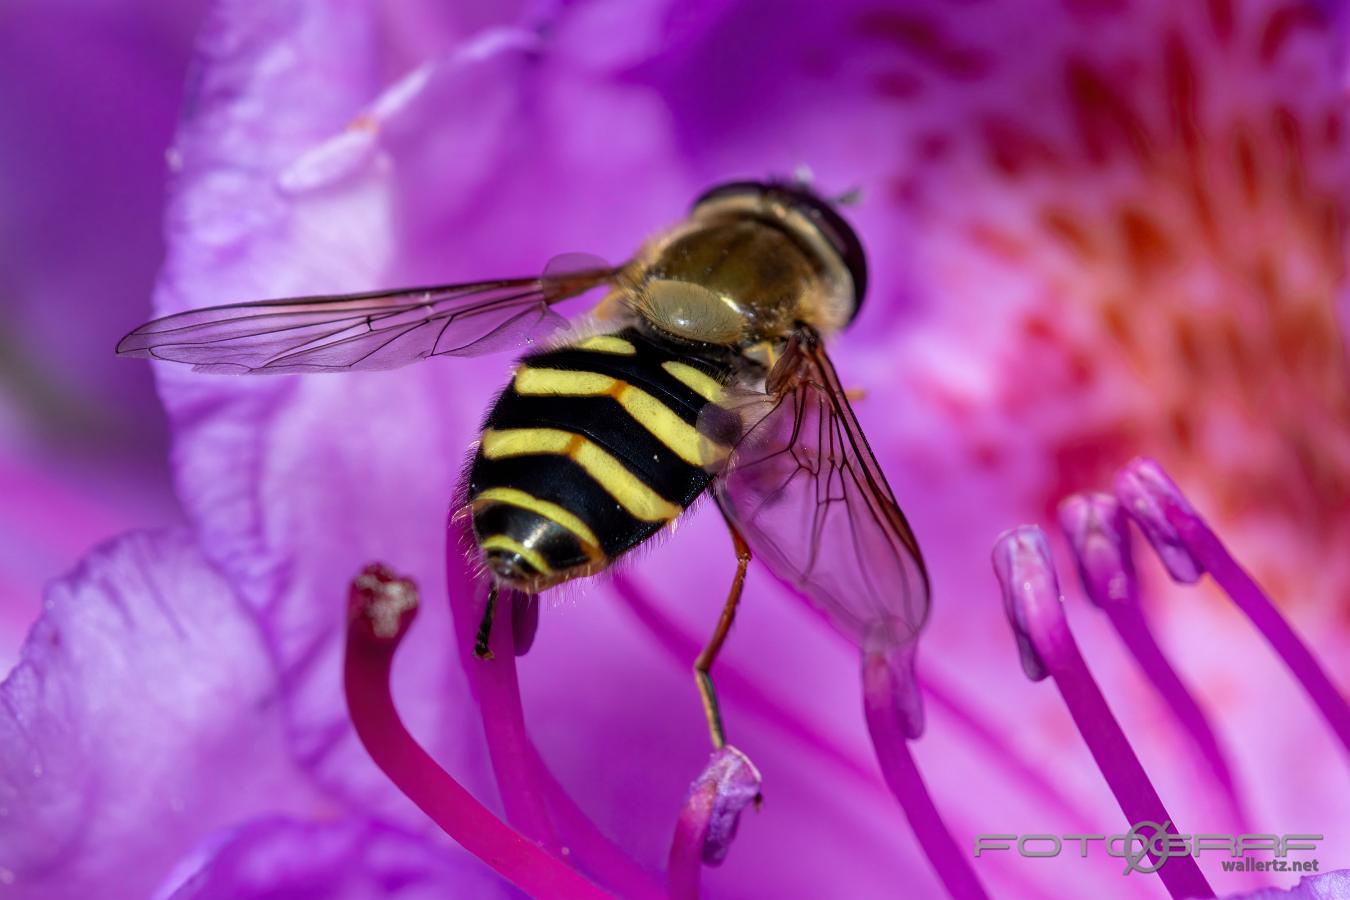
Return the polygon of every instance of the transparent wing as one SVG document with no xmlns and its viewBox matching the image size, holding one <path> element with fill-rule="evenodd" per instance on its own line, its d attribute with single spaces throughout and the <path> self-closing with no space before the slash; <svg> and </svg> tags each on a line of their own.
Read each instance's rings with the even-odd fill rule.
<svg viewBox="0 0 1350 900">
<path fill-rule="evenodd" d="M 744 416 L 750 423 L 713 484 L 717 502 L 757 555 L 774 573 L 804 592 L 827 612 L 837 627 L 862 647 L 870 640 L 900 643 L 918 634 L 929 613 L 929 581 L 918 545 L 861 430 L 831 364 L 815 333 L 805 328 L 796 335 L 768 378 L 766 393 L 756 401 L 761 408 Z"/>
<path fill-rule="evenodd" d="M 234 373 L 284 373 L 391 369 L 435 355 L 468 356 L 515 348 L 525 340 L 544 336 L 565 322 L 551 307 L 610 280 L 618 270 L 604 266 L 535 277 L 347 295 L 292 298 L 190 310 L 146 323 L 126 336 L 117 347 L 118 354 L 192 364 L 197 370 Z"/>
</svg>

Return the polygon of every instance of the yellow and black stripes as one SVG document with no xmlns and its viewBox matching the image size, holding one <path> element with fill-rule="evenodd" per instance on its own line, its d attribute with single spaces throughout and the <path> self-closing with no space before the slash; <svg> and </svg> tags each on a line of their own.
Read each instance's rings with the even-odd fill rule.
<svg viewBox="0 0 1350 900">
<path fill-rule="evenodd" d="M 486 420 L 481 445 L 471 467 L 469 485 L 475 535 L 487 563 L 504 581 L 534 591 L 580 573 L 598 571 L 611 560 L 645 540 L 685 509 L 709 484 L 708 468 L 722 451 L 696 430 L 699 413 L 719 397 L 729 364 L 657 341 L 630 328 L 613 335 L 600 335 L 524 358 Z"/>
</svg>

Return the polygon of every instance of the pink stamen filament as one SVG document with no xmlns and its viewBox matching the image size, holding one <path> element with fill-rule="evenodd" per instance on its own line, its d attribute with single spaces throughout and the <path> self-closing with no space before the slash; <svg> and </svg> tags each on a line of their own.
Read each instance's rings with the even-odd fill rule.
<svg viewBox="0 0 1350 900">
<path fill-rule="evenodd" d="M 1013 625 L 1033 647 L 1041 674 L 1052 677 L 1077 727 L 1131 827 L 1146 822 L 1161 824 L 1168 833 L 1180 833 L 1097 685 L 1078 648 L 1062 608 L 1058 584 L 1045 536 L 1039 528 L 1026 526 L 1001 535 L 995 547 L 995 569 L 1004 590 Z M 1214 893 L 1192 856 L 1169 857 L 1156 871 L 1173 898 L 1214 897 Z M 1146 840 L 1154 835 L 1143 828 L 1138 833 Z M 1156 866 L 1158 859 L 1149 854 Z"/>
<path fill-rule="evenodd" d="M 1132 824 L 1142 822 L 1169 823 L 1166 829 L 1169 833 L 1178 833 L 1170 816 L 1090 673 L 1071 635 L 1066 631 L 1065 647 L 1047 667 L 1075 723 L 1128 821 Z M 1170 857 L 1157 872 L 1173 898 L 1213 897 L 1214 893 L 1191 856 Z"/>
<path fill-rule="evenodd" d="M 667 896 L 673 900 L 696 900 L 700 895 L 702 860 L 702 847 L 706 837 L 709 811 L 714 800 L 712 786 L 706 786 L 692 794 L 676 821 L 676 828 L 668 860 L 667 879 Z"/>
<path fill-rule="evenodd" d="M 951 896 L 957 900 L 984 900 L 987 896 L 966 855 L 961 852 L 936 807 L 911 753 L 899 716 L 895 675 L 887 659 L 881 654 L 867 653 L 863 659 L 864 710 L 868 728 L 884 778 L 896 798 L 935 871 Z"/>
<path fill-rule="evenodd" d="M 1234 559 L 1211 529 L 1197 516 L 1169 503 L 1166 512 L 1168 520 L 1177 530 L 1185 545 L 1196 559 L 1263 635 L 1305 689 L 1346 751 L 1350 754 L 1350 706 L 1308 648 L 1255 581 Z"/>
<path fill-rule="evenodd" d="M 1157 462 L 1146 458 L 1131 460 L 1116 478 L 1116 493 L 1124 507 L 1165 559 L 1181 556 L 1180 566 L 1167 565 L 1175 579 L 1192 583 L 1206 571 L 1262 634 L 1300 682 L 1346 750 L 1350 754 L 1350 706 L 1307 647 L 1252 577 L 1242 568 Z"/>
<path fill-rule="evenodd" d="M 1130 526 L 1120 502 L 1113 495 L 1093 492 L 1072 495 L 1059 505 L 1059 522 L 1076 560 L 1084 591 L 1094 604 L 1106 614 L 1120 639 L 1191 743 L 1204 770 L 1226 800 L 1236 828 L 1250 832 L 1230 766 L 1205 713 L 1157 643 L 1141 605 L 1139 583 L 1133 560 Z"/>
<path fill-rule="evenodd" d="M 1105 609 L 1117 633 L 1175 719 L 1190 739 L 1204 766 L 1223 794 L 1236 826 L 1247 832 L 1247 818 L 1231 768 L 1205 713 L 1157 643 L 1141 608 L 1116 604 Z"/>
<path fill-rule="evenodd" d="M 675 837 L 671 842 L 671 853 L 666 868 L 666 894 L 673 900 L 697 900 L 703 872 L 703 841 L 707 836 L 707 816 L 713 803 L 713 788 L 705 787 L 691 795 L 675 822 Z"/>
<path fill-rule="evenodd" d="M 530 896 L 554 898 L 602 898 L 610 896 L 570 867 L 498 819 L 437 764 L 411 736 L 394 707 L 389 680 L 393 656 L 412 616 L 405 617 L 396 637 L 378 637 L 363 616 L 355 616 L 348 630 L 344 671 L 344 687 L 352 721 L 359 738 L 375 762 L 396 786 L 452 838 Z"/>
<path fill-rule="evenodd" d="M 473 693 L 477 699 L 490 757 L 507 820 L 557 854 L 562 853 L 561 829 L 570 855 L 584 864 L 595 878 L 623 896 L 650 900 L 664 895 L 660 887 L 638 864 L 620 850 L 578 806 L 544 764 L 526 731 L 515 656 L 514 601 L 507 591 L 498 600 L 498 616 L 490 636 L 491 660 L 478 660 L 472 652 L 482 611 L 476 604 L 483 587 L 471 577 L 463 560 L 465 538 L 459 524 L 452 521 L 447 531 L 446 555 L 449 597 L 457 645 Z"/>
<path fill-rule="evenodd" d="M 491 632 L 490 648 L 494 658 L 487 660 L 475 658 L 470 650 L 481 610 L 466 610 L 483 591 L 451 589 L 451 603 L 461 655 L 480 711 L 490 758 L 508 821 L 556 855 L 561 853 L 561 844 L 554 821 L 544 799 L 543 780 L 532 762 L 529 739 L 525 726 L 514 651 L 511 617 L 513 597 L 505 591 L 497 603 L 498 618 Z M 467 631 L 464 625 L 470 622 L 476 623 Z"/>
</svg>

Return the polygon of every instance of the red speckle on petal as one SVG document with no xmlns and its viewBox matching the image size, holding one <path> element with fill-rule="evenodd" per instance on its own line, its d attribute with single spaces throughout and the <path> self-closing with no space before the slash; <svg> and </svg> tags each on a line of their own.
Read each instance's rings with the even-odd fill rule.
<svg viewBox="0 0 1350 900">
<path fill-rule="evenodd" d="M 1189 453 L 1194 448 L 1194 426 L 1190 412 L 1184 407 L 1173 408 L 1167 417 L 1167 424 L 1171 437 L 1177 448 L 1183 452 Z"/>
<path fill-rule="evenodd" d="M 1195 322 L 1187 316 L 1179 316 L 1172 322 L 1174 344 L 1177 358 L 1189 377 L 1202 378 L 1206 375 L 1201 343 Z"/>
<path fill-rule="evenodd" d="M 1118 225 L 1128 264 L 1140 280 L 1152 277 L 1161 269 L 1176 259 L 1178 252 L 1158 221 L 1142 209 L 1129 207 L 1119 210 Z"/>
<path fill-rule="evenodd" d="M 1269 15 L 1260 31 L 1259 42 L 1259 51 L 1261 62 L 1270 63 L 1276 59 L 1296 32 L 1301 28 L 1317 28 L 1323 24 L 1322 15 L 1308 3 L 1294 3 L 1275 10 Z"/>
<path fill-rule="evenodd" d="M 1231 42 L 1235 29 L 1235 18 L 1232 0 L 1207 0 L 1207 8 L 1211 32 L 1221 44 L 1226 45 Z"/>
<path fill-rule="evenodd" d="M 1067 361 L 1069 378 L 1074 387 L 1078 389 L 1084 389 L 1091 385 L 1095 379 L 1097 371 L 1092 359 L 1085 350 L 1075 348 L 1068 354 Z"/>
<path fill-rule="evenodd" d="M 1103 484 L 1109 484 L 1115 470 L 1137 452 L 1138 436 L 1133 427 L 1125 422 L 1099 427 L 1068 436 L 1046 448 L 1053 462 L 1054 482 L 1044 496 L 1044 512 L 1047 519 L 1053 520 L 1059 499 L 1079 491 L 1096 489 Z"/>
<path fill-rule="evenodd" d="M 1232 155 L 1244 200 L 1249 207 L 1256 207 L 1259 197 L 1259 184 L 1257 154 L 1249 129 L 1239 122 L 1234 128 L 1230 142 L 1232 146 Z"/>
<path fill-rule="evenodd" d="M 1058 336 L 1057 329 L 1051 320 L 1043 313 L 1037 312 L 1029 315 L 1023 320 L 1022 329 L 1024 336 L 1032 341 L 1043 342 L 1053 342 Z"/>
<path fill-rule="evenodd" d="M 942 75 L 958 80 L 972 80 L 987 76 L 992 68 L 992 60 L 988 54 L 973 47 L 959 45 L 945 34 L 940 23 L 933 17 L 917 13 L 888 10 L 873 10 L 858 17 L 858 30 L 868 37 L 884 40 L 903 50 L 912 58 L 929 66 Z"/>
<path fill-rule="evenodd" d="M 1220 243 L 1219 226 L 1215 213 L 1215 207 L 1205 182 L 1195 179 L 1181 186 L 1181 191 L 1196 225 L 1198 234 L 1211 249 Z"/>
<path fill-rule="evenodd" d="M 947 158 L 950 154 L 952 147 L 952 140 L 949 135 L 936 132 L 922 133 L 915 141 L 916 153 L 919 159 L 925 163 L 937 163 Z"/>
<path fill-rule="evenodd" d="M 975 465 L 986 472 L 998 470 L 1005 463 L 1005 455 L 1000 445 L 987 441 L 977 441 L 972 448 L 972 458 Z"/>
<path fill-rule="evenodd" d="M 1134 329 L 1124 301 L 1116 298 L 1105 302 L 1100 306 L 1099 314 L 1107 335 L 1110 341 L 1131 356 L 1137 355 Z"/>
<path fill-rule="evenodd" d="M 976 221 L 969 226 L 967 232 L 974 246 L 996 260 L 1016 264 L 1024 261 L 1027 256 L 1027 247 L 1025 242 L 1012 232 L 985 222 Z"/>
<path fill-rule="evenodd" d="M 1060 163 L 1056 153 L 1047 141 L 1016 121 L 1001 117 L 989 116 L 980 123 L 980 128 L 989 160 L 995 170 L 1007 178 L 1018 178 L 1036 167 L 1053 168 Z"/>
<path fill-rule="evenodd" d="M 1081 260 L 1087 260 L 1095 256 L 1097 251 L 1093 243 L 1086 223 L 1071 211 L 1059 208 L 1047 208 L 1041 212 L 1041 222 L 1044 228 L 1068 250 Z"/>
<path fill-rule="evenodd" d="M 1138 160 L 1145 161 L 1149 155 L 1149 139 L 1141 119 L 1130 103 L 1113 85 L 1110 78 L 1099 71 L 1087 59 L 1070 59 L 1066 63 L 1064 76 L 1074 120 L 1085 155 L 1093 163 L 1104 163 L 1116 147 L 1123 147 Z"/>
<path fill-rule="evenodd" d="M 1301 125 L 1297 116 L 1287 105 L 1279 104 L 1272 110 L 1275 132 L 1285 155 L 1285 181 L 1290 200 L 1298 204 L 1304 197 L 1307 183 L 1304 160 L 1303 134 Z"/>
<path fill-rule="evenodd" d="M 1163 65 L 1169 113 L 1174 131 L 1180 138 L 1187 151 L 1193 153 L 1199 144 L 1198 106 L 1198 78 L 1190 52 L 1181 36 L 1174 31 L 1167 36 L 1164 44 Z"/>
<path fill-rule="evenodd" d="M 1257 297 L 1265 307 L 1267 312 L 1276 312 L 1281 298 L 1281 293 L 1279 281 L 1279 269 L 1274 260 L 1267 257 L 1258 257 L 1255 261 L 1252 268 L 1252 279 L 1257 289 Z"/>
<path fill-rule="evenodd" d="M 1328 149 L 1335 151 L 1341 148 L 1344 131 L 1344 115 L 1340 109 L 1332 109 L 1325 113 L 1322 126 L 1322 138 Z"/>
<path fill-rule="evenodd" d="M 886 196 L 894 205 L 907 209 L 918 209 L 921 205 L 923 199 L 921 182 L 917 179 L 912 177 L 898 177 L 888 180 L 886 190 Z"/>
<path fill-rule="evenodd" d="M 1342 252 L 1345 243 L 1346 231 L 1346 210 L 1340 197 L 1336 196 L 1328 196 L 1321 201 L 1321 206 L 1314 215 L 1317 230 L 1322 237 L 1324 257 L 1329 268 L 1338 281 L 1344 274 L 1346 262 Z"/>
</svg>

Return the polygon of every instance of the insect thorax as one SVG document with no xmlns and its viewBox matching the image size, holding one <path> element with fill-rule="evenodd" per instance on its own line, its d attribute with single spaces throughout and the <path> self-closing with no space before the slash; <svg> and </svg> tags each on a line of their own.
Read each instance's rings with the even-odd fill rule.
<svg viewBox="0 0 1350 900">
<path fill-rule="evenodd" d="M 657 330 L 685 340 L 732 347 L 784 340 L 797 322 L 808 322 L 824 333 L 833 332 L 844 324 L 841 303 L 821 261 L 787 231 L 749 216 L 731 216 L 709 222 L 693 221 L 650 245 L 642 258 L 631 301 L 635 310 Z"/>
</svg>

